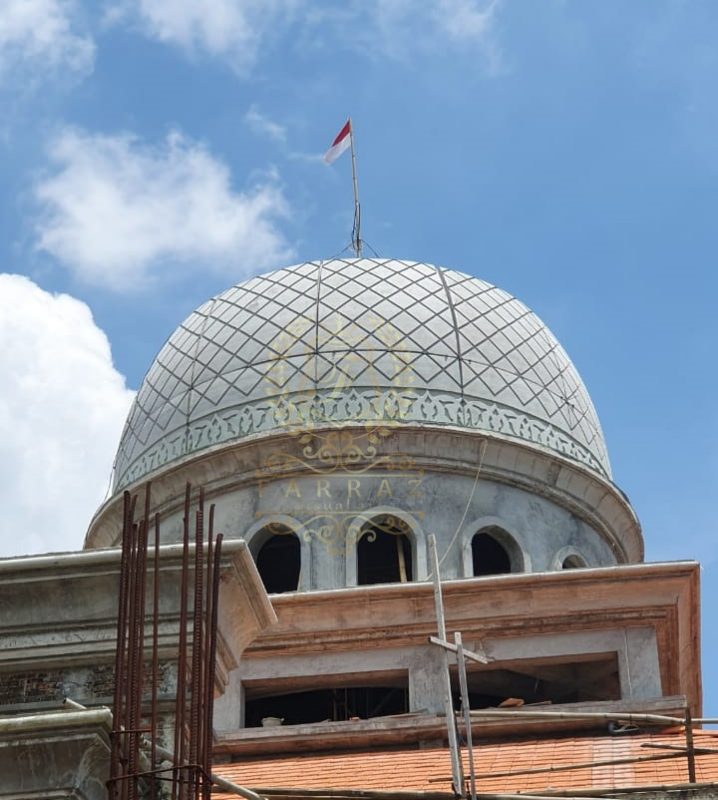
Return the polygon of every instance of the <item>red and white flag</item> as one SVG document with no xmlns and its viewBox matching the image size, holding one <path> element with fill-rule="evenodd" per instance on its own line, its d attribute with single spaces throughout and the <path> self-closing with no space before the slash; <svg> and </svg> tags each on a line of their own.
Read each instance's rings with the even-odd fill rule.
<svg viewBox="0 0 718 800">
<path fill-rule="evenodd" d="M 345 124 L 332 143 L 330 147 L 326 152 L 323 157 L 324 162 L 328 164 L 332 163 L 346 150 L 351 146 L 352 131 L 351 128 L 351 120 L 347 120 Z"/>
</svg>

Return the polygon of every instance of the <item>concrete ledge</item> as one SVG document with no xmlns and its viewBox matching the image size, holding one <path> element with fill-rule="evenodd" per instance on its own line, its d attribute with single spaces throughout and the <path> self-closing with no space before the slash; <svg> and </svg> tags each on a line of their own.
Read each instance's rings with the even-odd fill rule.
<svg viewBox="0 0 718 800">
<path fill-rule="evenodd" d="M 483 646 L 487 654 L 498 661 L 529 656 L 506 655 L 515 643 L 554 640 L 569 637 L 613 636 L 604 650 L 614 652 L 616 631 L 628 642 L 635 636 L 652 636 L 655 686 L 646 694 L 634 693 L 627 681 L 625 697 L 654 697 L 658 686 L 664 696 L 685 695 L 695 716 L 701 713 L 700 645 L 698 621 L 699 569 L 697 562 L 675 562 L 528 574 L 514 574 L 443 582 L 447 631 L 461 631 L 468 646 Z M 252 663 L 253 676 L 262 672 L 262 663 L 287 654 L 318 662 L 330 653 L 346 657 L 393 648 L 429 647 L 427 637 L 437 632 L 432 585 L 427 582 L 365 586 L 338 590 L 277 595 L 272 598 L 279 623 L 259 636 L 245 651 L 243 664 Z M 633 688 L 636 692 L 645 675 L 633 675 Z M 566 653 L 587 652 L 576 638 L 575 647 Z"/>
<path fill-rule="evenodd" d="M 478 450 L 486 443 L 482 467 L 483 478 L 541 495 L 574 514 L 594 529 L 608 545 L 619 563 L 637 562 L 643 559 L 644 547 L 639 522 L 625 495 L 616 485 L 593 470 L 552 450 L 494 432 L 469 430 L 450 426 L 434 426 L 427 424 L 389 425 L 392 434 L 378 442 L 372 459 L 364 463 L 360 458 L 354 466 L 369 470 L 384 457 L 401 453 L 428 476 L 444 474 L 474 476 L 480 459 Z M 148 480 L 152 480 L 153 500 L 165 520 L 181 514 L 186 480 L 205 487 L 208 503 L 238 488 L 255 489 L 260 481 L 299 477 L 310 470 L 298 467 L 302 460 L 302 447 L 295 436 L 284 432 L 262 434 L 235 442 L 216 445 L 170 465 L 165 465 L 125 488 L 134 493 Z M 111 546 L 117 543 L 121 528 L 122 494 L 118 492 L 97 511 L 90 524 L 85 541 L 86 548 Z M 296 456 L 287 467 L 266 474 L 267 454 L 278 448 Z M 340 425 L 327 430 L 355 430 L 356 425 Z M 325 428 L 312 428 L 312 434 L 327 432 Z"/>
<path fill-rule="evenodd" d="M 231 756 L 287 752 L 347 749 L 361 749 L 375 746 L 396 745 L 424 742 L 443 742 L 446 738 L 446 722 L 443 716 L 416 713 L 355 721 L 329 722 L 268 728 L 250 728 L 217 734 L 214 751 L 219 756 Z M 474 739 L 544 735 L 577 731 L 605 730 L 608 723 L 594 720 L 508 720 L 483 719 L 479 716 L 471 726 Z M 643 701 L 609 701 L 589 703 L 556 704 L 545 708 L 554 711 L 584 711 L 634 713 L 648 713 L 672 716 L 683 716 L 686 700 L 682 695 Z"/>
<path fill-rule="evenodd" d="M 76 800 L 106 800 L 107 793 L 105 784 L 109 776 L 110 736 L 113 718 L 108 708 L 78 711 L 62 711 L 0 719 L 0 796 L 18 800 L 44 798 L 72 798 Z"/>
<path fill-rule="evenodd" d="M 121 550 L 113 549 L 0 559 L 0 673 L 33 671 L 114 663 Z M 244 648 L 262 630 L 276 622 L 276 616 L 245 542 L 241 540 L 228 540 L 223 543 L 220 591 L 219 618 L 218 674 L 224 678 L 235 667 Z M 170 660 L 176 657 L 182 551 L 182 544 L 166 544 L 160 548 L 160 604 L 159 625 L 160 659 Z M 152 591 L 152 575 L 148 570 L 148 597 Z M 151 634 L 148 619 L 146 635 Z"/>
</svg>

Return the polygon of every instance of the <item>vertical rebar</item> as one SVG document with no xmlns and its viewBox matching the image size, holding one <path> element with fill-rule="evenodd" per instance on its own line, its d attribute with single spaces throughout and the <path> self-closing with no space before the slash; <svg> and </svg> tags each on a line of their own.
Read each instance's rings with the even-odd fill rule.
<svg viewBox="0 0 718 800">
<path fill-rule="evenodd" d="M 207 743 L 206 748 L 207 758 L 205 767 L 207 778 L 206 794 L 204 800 L 209 800 L 211 791 L 211 784 L 209 777 L 212 772 L 213 717 L 214 703 L 214 689 L 216 666 L 217 634 L 218 622 L 218 606 L 220 577 L 221 555 L 223 535 L 219 534 L 216 539 L 211 593 L 212 597 L 210 631 L 210 642 L 208 662 L 209 666 L 208 675 L 208 690 L 206 711 L 207 729 Z"/>
<path fill-rule="evenodd" d="M 142 724 L 142 701 L 144 689 L 144 675 L 145 671 L 144 649 L 146 604 L 147 560 L 149 536 L 150 516 L 150 497 L 151 485 L 149 481 L 145 486 L 144 510 L 139 532 L 138 555 L 137 603 L 138 607 L 137 622 L 137 650 L 135 656 L 135 662 L 137 674 L 136 683 L 135 706 L 136 729 L 140 728 Z M 138 756 L 141 735 L 138 731 L 134 734 Z"/>
<path fill-rule="evenodd" d="M 200 690 L 202 678 L 202 661 L 201 656 L 202 634 L 203 585 L 203 504 L 204 498 L 203 489 L 199 491 L 199 506 L 196 512 L 194 582 L 193 627 L 191 663 L 190 729 L 189 759 L 191 766 L 191 784 L 196 788 L 198 774 L 196 767 L 198 760 L 198 736 L 200 725 Z"/>
<path fill-rule="evenodd" d="M 137 527 L 135 520 L 135 515 L 137 496 L 132 496 L 130 506 L 127 531 L 129 539 L 126 621 L 127 626 L 126 639 L 126 649 L 124 655 L 124 713 L 119 718 L 124 720 L 124 730 L 122 735 L 123 749 L 123 775 L 130 775 L 131 741 L 129 735 L 129 716 L 132 703 L 131 683 L 132 679 L 131 662 L 131 656 L 133 649 L 133 641 L 134 587 Z M 121 784 L 120 796 L 121 800 L 127 800 L 130 794 L 129 780 L 123 780 Z"/>
<path fill-rule="evenodd" d="M 151 773 L 157 766 L 158 755 L 165 752 L 158 746 L 160 563 L 161 551 L 160 519 L 158 514 L 150 518 L 150 487 L 145 487 L 143 517 L 136 523 L 134 516 L 136 497 L 124 496 L 122 546 L 119 585 L 110 775 L 108 786 L 110 800 L 137 800 L 146 777 L 139 758 L 143 732 L 149 732 L 151 756 L 150 781 L 151 796 L 156 799 L 161 793 L 161 782 Z M 185 496 L 181 574 L 179 580 L 179 615 L 177 683 L 171 796 L 172 800 L 210 800 L 213 733 L 213 701 L 217 639 L 217 610 L 222 536 L 214 537 L 214 506 L 210 506 L 206 572 L 204 568 L 204 492 L 200 489 L 194 536 L 194 564 L 190 566 L 190 523 L 191 487 L 187 484 Z M 153 518 L 154 524 L 152 564 L 151 633 L 151 660 L 145 677 L 145 634 L 149 600 L 147 582 L 149 578 L 150 527 Z M 192 635 L 189 643 L 190 612 L 192 616 Z M 143 703 L 144 694 L 149 694 L 147 703 Z M 190 588 L 190 570 L 194 580 Z"/>
<path fill-rule="evenodd" d="M 150 734 L 151 738 L 151 771 L 157 767 L 157 713 L 159 656 L 158 651 L 159 592 L 160 525 L 159 514 L 155 514 L 154 521 L 154 547 L 153 570 L 153 606 L 152 629 L 152 681 Z M 152 784 L 152 795 L 154 800 L 158 797 L 159 783 L 153 777 Z"/>
<path fill-rule="evenodd" d="M 124 724 L 127 753 L 127 774 L 131 775 L 137 771 L 137 761 L 135 753 L 135 732 L 136 725 L 135 700 L 137 685 L 137 675 L 135 667 L 135 660 L 137 641 L 137 584 L 138 576 L 137 563 L 138 557 L 137 550 L 139 542 L 138 524 L 133 522 L 131 528 L 132 541 L 130 561 L 130 578 L 127 664 L 128 685 Z M 136 800 L 136 788 L 135 781 L 125 780 L 123 784 L 125 788 L 122 794 L 123 800 Z"/>
<path fill-rule="evenodd" d="M 186 688 L 187 666 L 186 652 L 187 644 L 189 550 L 189 538 L 191 487 L 187 482 L 185 490 L 185 495 L 183 525 L 183 549 L 180 594 L 179 648 L 177 672 L 177 691 L 175 709 L 175 740 L 174 745 L 175 755 L 174 762 L 176 767 L 173 771 L 173 800 L 184 800 L 185 796 L 182 765 L 184 765 L 186 751 L 185 740 L 184 721 L 186 706 Z"/>
<path fill-rule="evenodd" d="M 696 768 L 693 729 L 693 725 L 691 711 L 687 705 L 685 713 L 685 723 L 686 745 L 689 783 L 696 783 Z"/>
<path fill-rule="evenodd" d="M 207 688 L 211 666 L 209 662 L 211 631 L 212 608 L 213 552 L 214 518 L 215 506 L 211 505 L 209 509 L 207 537 L 207 565 L 206 569 L 203 650 L 203 665 L 202 669 L 203 681 L 199 703 L 204 713 L 200 714 L 201 727 L 199 733 L 199 752 L 198 759 L 201 769 L 202 794 L 205 795 L 208 785 L 208 766 L 211 754 L 207 751 L 208 740 L 211 744 L 211 737 L 207 737 L 207 714 L 208 708 L 207 699 L 209 695 Z"/>
<path fill-rule="evenodd" d="M 122 733 L 118 724 L 122 702 L 124 679 L 124 658 L 129 554 L 130 538 L 127 532 L 131 503 L 129 492 L 123 492 L 123 504 L 122 547 L 118 594 L 118 600 L 114 678 L 115 682 L 113 696 L 113 729 L 112 733 L 110 771 L 111 781 L 109 788 L 110 792 L 110 800 L 117 798 L 119 788 L 117 783 L 114 779 L 117 775 L 119 769 L 122 752 Z"/>
</svg>

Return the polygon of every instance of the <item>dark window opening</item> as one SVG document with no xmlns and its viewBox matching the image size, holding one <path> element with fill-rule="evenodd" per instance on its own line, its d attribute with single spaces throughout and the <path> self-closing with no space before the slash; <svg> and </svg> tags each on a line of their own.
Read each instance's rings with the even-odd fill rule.
<svg viewBox="0 0 718 800">
<path fill-rule="evenodd" d="M 313 723 L 325 721 L 342 721 L 408 713 L 409 708 L 407 687 L 359 686 L 309 690 L 245 700 L 245 727 L 259 727 L 263 725 L 262 719 L 282 720 L 281 725 L 292 725 Z"/>
<path fill-rule="evenodd" d="M 478 576 L 503 574 L 512 572 L 510 554 L 498 540 L 489 533 L 477 533 L 472 539 L 471 547 L 472 551 L 473 575 Z"/>
<path fill-rule="evenodd" d="M 357 546 L 357 581 L 359 585 L 366 585 L 397 582 L 409 582 L 413 580 L 412 548 L 407 526 L 403 521 L 388 516 L 373 521 L 363 528 Z"/>
<path fill-rule="evenodd" d="M 280 593 L 297 591 L 301 564 L 300 545 L 298 537 L 290 529 L 281 529 L 266 539 L 257 552 L 255 559 L 260 576 L 268 593 Z"/>
<path fill-rule="evenodd" d="M 526 664 L 517 664 L 495 669 L 472 669 L 467 673 L 470 709 L 497 707 L 501 705 L 542 704 L 554 704 L 619 700 L 621 696 L 617 656 L 610 654 L 583 660 L 558 663 L 534 662 Z M 457 711 L 462 706 L 457 675 L 452 676 L 452 696 Z"/>
<path fill-rule="evenodd" d="M 574 569 L 587 567 L 585 561 L 580 556 L 576 555 L 570 555 L 564 559 L 562 565 L 562 569 Z"/>
</svg>

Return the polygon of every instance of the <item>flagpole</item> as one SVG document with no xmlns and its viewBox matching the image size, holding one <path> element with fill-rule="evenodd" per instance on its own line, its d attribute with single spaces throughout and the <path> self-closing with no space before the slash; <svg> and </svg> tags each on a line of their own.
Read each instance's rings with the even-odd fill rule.
<svg viewBox="0 0 718 800">
<path fill-rule="evenodd" d="M 360 234 L 360 229 L 361 215 L 358 191 L 358 186 L 356 164 L 356 159 L 353 124 L 349 116 L 350 134 L 350 138 L 354 200 L 354 219 L 352 235 L 352 245 L 357 258 L 362 257 L 362 242 Z"/>
</svg>

